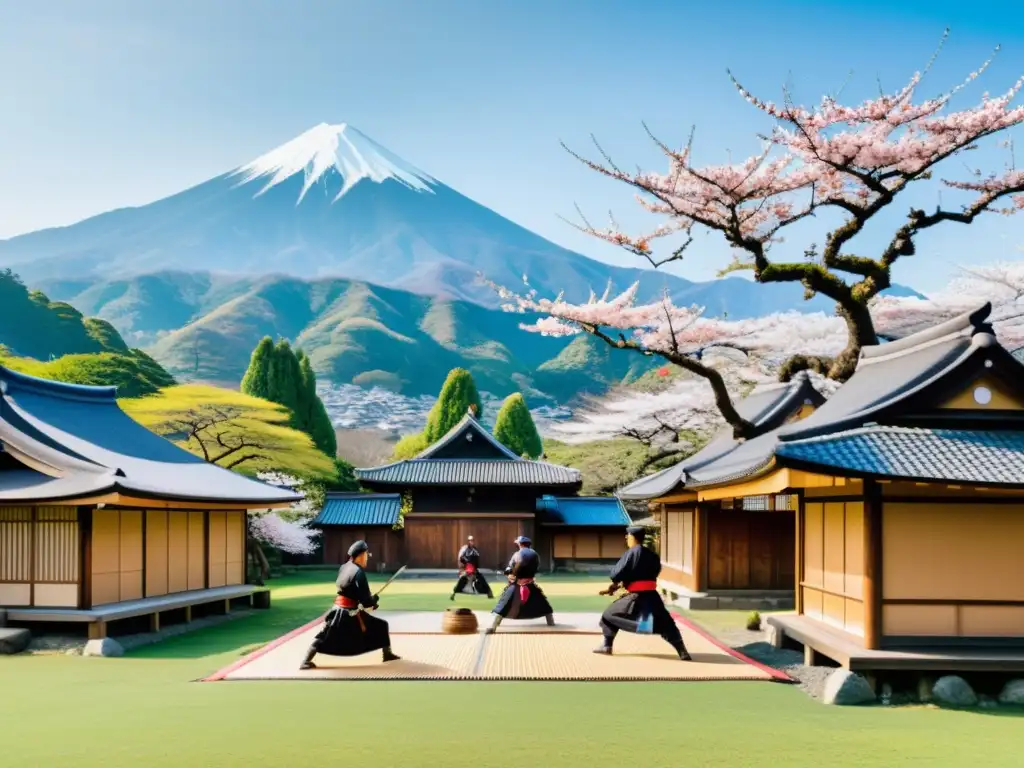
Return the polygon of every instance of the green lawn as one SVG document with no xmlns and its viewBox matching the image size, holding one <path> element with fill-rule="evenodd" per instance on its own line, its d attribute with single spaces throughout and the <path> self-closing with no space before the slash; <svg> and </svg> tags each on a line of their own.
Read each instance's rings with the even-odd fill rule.
<svg viewBox="0 0 1024 768">
<path fill-rule="evenodd" d="M 205 766 L 301 766 L 319 764 L 441 767 L 455 763 L 471 748 L 470 765 L 484 767 L 517 764 L 598 768 L 606 766 L 759 766 L 784 763 L 790 766 L 1017 766 L 1024 718 L 921 708 L 834 708 L 815 703 L 794 687 L 763 682 L 650 684 L 387 682 L 193 682 L 324 611 L 332 592 L 332 573 L 315 573 L 274 580 L 273 609 L 137 650 L 121 660 L 60 656 L 0 657 L 0 766 L 194 767 Z M 383 595 L 382 608 L 443 610 L 447 584 L 398 582 Z M 597 610 L 608 601 L 589 594 L 604 582 L 572 578 L 542 581 L 558 609 Z M 488 604 L 466 597 L 457 604 Z"/>
</svg>

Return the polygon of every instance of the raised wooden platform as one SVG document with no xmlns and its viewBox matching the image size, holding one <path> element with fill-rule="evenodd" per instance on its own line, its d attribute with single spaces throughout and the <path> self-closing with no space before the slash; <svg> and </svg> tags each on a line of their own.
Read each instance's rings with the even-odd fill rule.
<svg viewBox="0 0 1024 768">
<path fill-rule="evenodd" d="M 786 614 L 766 617 L 766 622 L 786 637 L 803 645 L 809 662 L 814 662 L 813 655 L 818 654 L 834 661 L 843 667 L 858 672 L 886 671 L 957 672 L 1009 672 L 1024 671 L 1024 649 L 1006 648 L 934 647 L 915 649 L 885 650 L 867 650 L 862 647 L 860 638 L 802 615 Z"/>
<path fill-rule="evenodd" d="M 46 623 L 88 623 L 90 639 L 100 639 L 106 636 L 108 622 L 150 615 L 153 632 L 159 630 L 159 615 L 164 612 L 186 608 L 186 620 L 190 620 L 190 610 L 193 606 L 223 602 L 224 613 L 230 612 L 230 602 L 235 599 L 248 597 L 251 605 L 269 608 L 269 592 L 268 588 L 251 585 L 236 585 L 200 590 L 195 590 L 98 606 L 90 609 L 38 608 L 6 608 L 8 621 Z"/>
</svg>

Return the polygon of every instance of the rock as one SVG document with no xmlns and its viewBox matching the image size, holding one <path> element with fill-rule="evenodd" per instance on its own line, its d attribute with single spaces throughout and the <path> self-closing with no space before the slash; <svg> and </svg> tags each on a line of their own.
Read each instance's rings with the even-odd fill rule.
<svg viewBox="0 0 1024 768">
<path fill-rule="evenodd" d="M 892 703 L 893 691 L 891 684 L 887 683 L 883 683 L 880 697 L 880 701 L 885 705 L 888 705 Z"/>
<path fill-rule="evenodd" d="M 979 707 L 985 709 L 993 709 L 998 707 L 998 703 L 995 699 L 990 696 L 985 695 L 981 695 L 979 698 Z"/>
<path fill-rule="evenodd" d="M 837 669 L 828 676 L 822 698 L 824 703 L 838 705 L 856 705 L 874 702 L 876 698 L 868 681 L 863 677 L 844 669 Z"/>
<path fill-rule="evenodd" d="M 976 706 L 978 702 L 978 697 L 968 683 L 961 677 L 953 675 L 938 678 L 933 688 L 933 697 L 936 702 L 943 705 L 955 707 L 969 707 Z"/>
<path fill-rule="evenodd" d="M 923 677 L 918 680 L 917 690 L 919 702 L 926 703 L 932 701 L 933 695 L 934 679 L 927 677 Z"/>
<path fill-rule="evenodd" d="M 115 639 L 107 638 L 89 640 L 82 652 L 82 656 L 120 657 L 124 655 L 124 648 Z"/>
<path fill-rule="evenodd" d="M 0 628 L 0 655 L 9 655 L 19 653 L 27 649 L 31 640 L 31 633 L 29 629 Z"/>
<path fill-rule="evenodd" d="M 1006 683 L 998 698 L 999 703 L 1010 705 L 1024 705 L 1024 679 L 1015 679 Z"/>
</svg>

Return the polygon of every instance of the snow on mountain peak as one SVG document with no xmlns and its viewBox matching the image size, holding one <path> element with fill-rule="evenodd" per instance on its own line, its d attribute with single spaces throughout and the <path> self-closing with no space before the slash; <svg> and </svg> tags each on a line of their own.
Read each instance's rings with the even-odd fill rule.
<svg viewBox="0 0 1024 768">
<path fill-rule="evenodd" d="M 379 183 L 391 178 L 414 190 L 432 192 L 431 185 L 436 184 L 436 180 L 390 152 L 353 127 L 345 123 L 331 125 L 322 123 L 236 170 L 231 174 L 241 177 L 240 185 L 259 179 L 270 178 L 257 196 L 300 172 L 304 173 L 304 184 L 296 204 L 301 202 L 308 190 L 333 168 L 343 179 L 343 185 L 334 200 L 339 199 L 364 178 Z"/>
</svg>

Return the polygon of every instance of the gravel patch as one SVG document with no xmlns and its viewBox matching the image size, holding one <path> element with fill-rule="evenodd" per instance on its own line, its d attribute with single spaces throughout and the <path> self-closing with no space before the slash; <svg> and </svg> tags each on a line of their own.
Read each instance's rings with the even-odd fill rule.
<svg viewBox="0 0 1024 768">
<path fill-rule="evenodd" d="M 835 668 L 830 666 L 805 666 L 803 652 L 789 649 L 777 649 L 765 641 L 763 631 L 753 631 L 742 628 L 709 628 L 693 617 L 689 617 L 726 645 L 755 661 L 783 672 L 795 680 L 801 690 L 815 700 L 822 701 L 826 680 Z"/>
<path fill-rule="evenodd" d="M 240 609 L 233 608 L 229 614 L 211 616 L 197 619 L 189 623 L 174 624 L 163 628 L 158 632 L 148 632 L 116 637 L 117 641 L 126 651 L 154 643 L 173 637 L 238 619 L 251 615 L 255 609 L 248 608 Z M 84 637 L 55 635 L 34 636 L 26 652 L 33 655 L 81 655 L 88 640 Z"/>
</svg>

